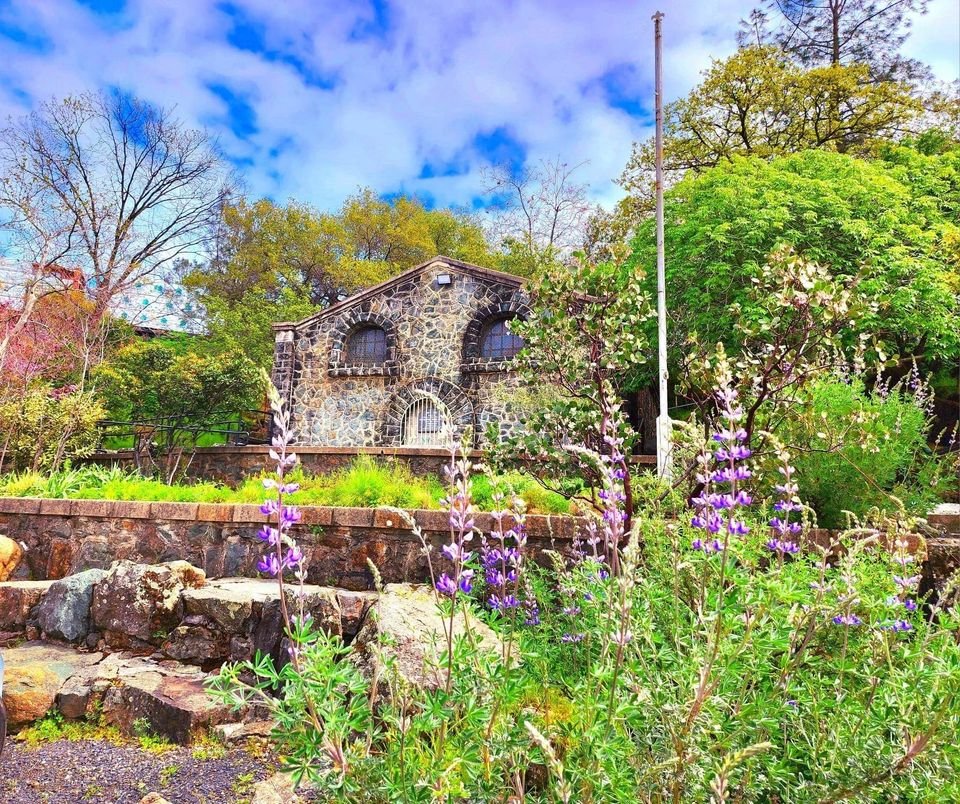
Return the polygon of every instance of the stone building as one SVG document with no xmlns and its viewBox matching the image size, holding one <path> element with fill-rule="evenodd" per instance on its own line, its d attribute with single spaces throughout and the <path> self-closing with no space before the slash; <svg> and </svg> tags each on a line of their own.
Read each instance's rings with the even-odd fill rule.
<svg viewBox="0 0 960 804">
<path fill-rule="evenodd" d="M 296 444 L 338 447 L 444 447 L 454 438 L 480 446 L 491 424 L 502 434 L 515 430 L 519 422 L 510 398 L 518 379 L 510 364 L 523 341 L 509 330 L 508 321 L 528 314 L 528 300 L 521 278 L 439 256 L 297 323 L 276 323 L 273 380 L 291 408 Z"/>
</svg>

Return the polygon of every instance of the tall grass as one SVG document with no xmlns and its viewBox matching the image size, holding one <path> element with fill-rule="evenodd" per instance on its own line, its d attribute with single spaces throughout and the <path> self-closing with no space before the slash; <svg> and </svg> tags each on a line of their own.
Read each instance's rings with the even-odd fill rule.
<svg viewBox="0 0 960 804">
<path fill-rule="evenodd" d="M 0 475 L 0 496 L 138 501 L 222 503 L 260 503 L 263 495 L 262 475 L 248 478 L 236 488 L 214 483 L 169 484 L 115 467 L 83 466 L 46 474 L 31 472 Z M 379 462 L 370 456 L 358 456 L 349 466 L 327 475 L 309 475 L 298 468 L 290 479 L 300 484 L 299 504 L 356 507 L 440 508 L 444 490 L 438 478 L 414 476 L 404 464 Z M 489 510 L 493 505 L 493 487 L 507 484 L 524 500 L 531 512 L 558 514 L 570 512 L 569 502 L 561 496 L 544 490 L 529 478 L 515 473 L 494 480 L 485 478 L 479 482 L 478 508 Z"/>
</svg>

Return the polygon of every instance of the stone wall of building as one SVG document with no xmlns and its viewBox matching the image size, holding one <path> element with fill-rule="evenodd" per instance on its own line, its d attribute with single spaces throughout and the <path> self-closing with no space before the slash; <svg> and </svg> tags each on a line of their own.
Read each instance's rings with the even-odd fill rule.
<svg viewBox="0 0 960 804">
<path fill-rule="evenodd" d="M 426 396 L 439 401 L 449 412 L 456 440 L 471 432 L 473 445 L 481 443 L 481 435 L 489 423 L 501 423 L 505 432 L 517 427 L 518 417 L 504 396 L 492 393 L 491 388 L 514 381 L 508 361 L 486 361 L 479 358 L 479 335 L 486 320 L 526 313 L 528 300 L 518 279 L 440 258 L 389 283 L 361 294 L 298 324 L 275 324 L 277 338 L 274 381 L 290 402 L 296 444 L 335 446 L 401 446 L 403 413 L 414 398 Z M 386 361 L 375 366 L 350 364 L 344 343 L 357 328 L 372 325 L 383 328 L 387 335 L 388 347 Z M 441 274 L 450 278 L 448 285 L 437 281 Z"/>
</svg>

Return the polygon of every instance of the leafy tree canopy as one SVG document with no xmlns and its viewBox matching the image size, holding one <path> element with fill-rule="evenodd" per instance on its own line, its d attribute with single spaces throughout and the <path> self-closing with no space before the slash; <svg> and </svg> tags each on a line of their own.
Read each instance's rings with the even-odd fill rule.
<svg viewBox="0 0 960 804">
<path fill-rule="evenodd" d="M 298 201 L 280 205 L 266 199 L 251 202 L 242 199 L 224 208 L 212 256 L 207 263 L 193 268 L 184 282 L 199 293 L 205 309 L 212 344 L 222 349 L 238 350 L 266 369 L 271 364 L 273 341 L 269 324 L 283 320 L 297 320 L 354 292 L 377 283 L 439 253 L 485 266 L 497 264 L 479 225 L 470 215 L 446 209 L 428 210 L 419 200 L 402 196 L 387 200 L 366 189 L 347 199 L 338 213 L 324 213 Z"/>
<path fill-rule="evenodd" d="M 866 312 L 853 324 L 857 330 L 877 334 L 893 353 L 954 361 L 960 356 L 960 317 L 957 304 L 960 281 L 960 149 L 929 157 L 909 148 L 889 146 L 881 159 L 869 161 L 834 153 L 810 151 L 771 160 L 737 157 L 699 175 L 690 174 L 666 195 L 666 264 L 672 347 L 675 355 L 694 332 L 702 343 L 724 342 L 731 351 L 738 352 L 741 317 L 751 318 L 751 286 L 760 279 L 767 257 L 780 246 L 792 247 L 802 257 L 828 266 L 836 279 L 855 291 Z M 647 270 L 656 263 L 654 222 L 644 221 L 634 241 L 630 268 Z"/>
<path fill-rule="evenodd" d="M 418 200 L 402 196 L 387 200 L 366 189 L 347 199 L 338 213 L 324 213 L 298 201 L 280 205 L 266 199 L 250 202 L 242 199 L 225 207 L 212 259 L 189 275 L 186 283 L 198 289 L 205 298 L 214 297 L 233 305 L 250 292 L 264 294 L 266 298 L 278 298 L 285 290 L 317 307 L 334 303 L 345 295 L 385 279 L 438 253 L 474 262 L 490 263 L 491 255 L 480 227 L 470 216 L 449 210 L 429 210 Z"/>
<path fill-rule="evenodd" d="M 687 96 L 665 106 L 664 165 L 668 175 L 712 167 L 737 155 L 771 157 L 814 148 L 841 152 L 864 153 L 878 143 L 907 133 L 924 107 L 906 84 L 891 81 L 871 82 L 867 65 L 830 65 L 806 69 L 774 46 L 745 47 L 724 61 L 715 61 L 700 84 Z M 637 143 L 620 181 L 646 209 L 652 196 L 651 172 L 654 164 L 653 140 Z"/>
<path fill-rule="evenodd" d="M 250 360 L 238 352 L 208 354 L 185 347 L 185 341 L 156 339 L 151 341 L 135 340 L 119 348 L 111 357 L 96 368 L 93 375 L 95 385 L 112 418 L 123 420 L 140 420 L 169 417 L 185 421 L 202 421 L 213 413 L 236 412 L 261 406 L 263 392 L 261 374 Z"/>
</svg>

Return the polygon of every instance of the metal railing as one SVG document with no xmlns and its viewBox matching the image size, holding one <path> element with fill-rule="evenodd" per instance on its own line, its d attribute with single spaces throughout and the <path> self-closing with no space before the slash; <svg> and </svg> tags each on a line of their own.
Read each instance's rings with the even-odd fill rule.
<svg viewBox="0 0 960 804">
<path fill-rule="evenodd" d="M 206 436 L 221 437 L 225 445 L 239 446 L 269 443 L 272 426 L 272 412 L 268 410 L 248 409 L 247 410 L 214 412 L 200 418 L 186 413 L 169 415 L 160 417 L 125 420 L 104 419 L 97 423 L 99 434 L 99 452 L 105 451 L 105 443 L 109 441 L 130 441 L 128 448 L 138 451 L 153 449 L 197 448 L 199 440 Z"/>
</svg>

